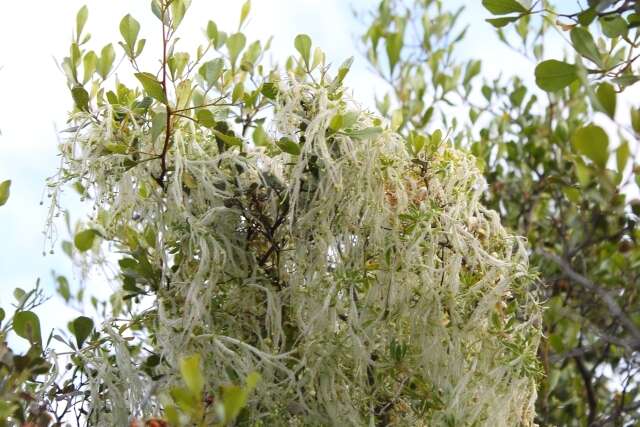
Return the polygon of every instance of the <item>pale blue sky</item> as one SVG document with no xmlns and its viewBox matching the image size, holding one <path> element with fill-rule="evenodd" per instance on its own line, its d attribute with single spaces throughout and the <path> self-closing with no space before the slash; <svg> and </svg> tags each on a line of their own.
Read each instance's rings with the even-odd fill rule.
<svg viewBox="0 0 640 427">
<path fill-rule="evenodd" d="M 17 286 L 29 289 L 39 276 L 46 291 L 53 295 L 54 285 L 50 270 L 65 274 L 74 282 L 69 261 L 57 247 L 55 255 L 42 256 L 44 241 L 42 233 L 47 215 L 48 200 L 40 207 L 46 177 L 55 173 L 57 166 L 55 126 L 63 130 L 66 113 L 71 104 L 63 76 L 54 63 L 66 54 L 77 9 L 86 3 L 90 11 L 87 29 L 94 35 L 93 46 L 98 47 L 119 38 L 118 24 L 122 16 L 129 12 L 140 21 L 144 32 L 156 27 L 154 19 L 147 11 L 149 2 L 140 0 L 23 0 L 4 3 L 0 31 L 0 94 L 2 98 L 0 105 L 0 180 L 13 179 L 12 195 L 7 205 L 0 209 L 0 306 L 7 308 L 12 301 L 11 291 Z M 266 39 L 270 34 L 275 36 L 272 52 L 274 59 L 282 59 L 293 52 L 292 39 L 299 33 L 306 33 L 325 51 L 330 62 L 338 64 L 350 56 L 355 56 L 354 67 L 346 82 L 353 88 L 355 97 L 366 105 L 372 105 L 373 94 L 385 88 L 368 70 L 354 43 L 359 24 L 352 17 L 350 5 L 360 9 L 374 6 L 379 2 L 371 0 L 254 0 L 248 31 L 250 38 Z M 463 55 L 482 58 L 484 75 L 494 76 L 501 72 L 520 75 L 532 83 L 533 69 L 524 60 L 498 44 L 494 32 L 484 21 L 486 14 L 478 0 L 445 2 L 455 6 L 466 3 L 468 10 L 463 19 L 472 25 L 462 51 Z M 193 0 L 192 9 L 182 26 L 185 40 L 194 40 L 209 19 L 214 19 L 222 30 L 234 30 L 241 0 Z M 38 311 L 47 326 L 61 326 L 78 314 L 55 297 Z M 108 295 L 109 291 L 102 282 L 88 283 L 88 294 Z M 73 219 L 77 219 L 83 210 L 69 197 L 66 202 L 71 203 Z"/>
</svg>

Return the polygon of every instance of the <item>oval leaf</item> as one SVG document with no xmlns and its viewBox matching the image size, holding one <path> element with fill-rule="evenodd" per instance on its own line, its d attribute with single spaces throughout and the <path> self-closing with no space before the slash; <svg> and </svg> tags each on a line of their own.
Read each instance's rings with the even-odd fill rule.
<svg viewBox="0 0 640 427">
<path fill-rule="evenodd" d="M 390 72 L 393 73 L 395 67 L 399 60 L 404 41 L 401 33 L 393 32 L 395 33 L 389 33 L 386 39 L 386 50 L 389 62 Z"/>
<path fill-rule="evenodd" d="M 97 70 L 100 75 L 103 79 L 106 79 L 112 67 L 115 60 L 115 52 L 112 44 L 108 44 L 102 49 L 100 58 L 99 58 L 97 66 Z"/>
<path fill-rule="evenodd" d="M 282 137 L 276 144 L 282 151 L 292 155 L 299 155 L 301 152 L 300 146 L 290 139 L 286 137 Z"/>
<path fill-rule="evenodd" d="M 0 206 L 3 206 L 7 202 L 10 195 L 10 192 L 11 180 L 6 180 L 0 183 Z"/>
<path fill-rule="evenodd" d="M 616 94 L 615 90 L 612 85 L 607 83 L 603 83 L 597 88 L 596 92 L 596 96 L 602 110 L 605 113 L 611 118 L 614 118 L 616 110 Z"/>
<path fill-rule="evenodd" d="M 41 345 L 41 335 L 39 318 L 36 314 L 30 311 L 21 311 L 16 313 L 13 319 L 13 326 L 15 333 L 19 336 L 28 340 L 32 344 L 37 345 Z"/>
<path fill-rule="evenodd" d="M 246 44 L 246 36 L 242 33 L 236 33 L 229 36 L 226 42 L 227 48 L 229 53 L 231 65 L 235 65 L 237 59 L 240 53 L 244 48 Z"/>
<path fill-rule="evenodd" d="M 241 9 L 240 20 L 239 28 L 240 27 L 241 27 L 243 23 L 244 23 L 250 12 L 251 6 L 251 1 L 247 0 L 243 5 Z"/>
<path fill-rule="evenodd" d="M 155 76 L 149 73 L 136 73 L 135 76 L 141 83 L 146 93 L 150 96 L 161 102 L 166 104 L 167 101 L 164 93 L 162 85 L 155 77 Z"/>
<path fill-rule="evenodd" d="M 89 95 L 87 91 L 81 86 L 77 86 L 72 89 L 72 96 L 76 106 L 79 110 L 84 111 L 88 110 L 89 99 Z"/>
<path fill-rule="evenodd" d="M 294 45 L 296 49 L 300 54 L 304 61 L 307 67 L 309 67 L 310 54 L 312 43 L 311 39 L 308 35 L 304 34 L 300 34 L 295 37 Z"/>
<path fill-rule="evenodd" d="M 224 60 L 220 58 L 216 58 L 216 59 L 206 62 L 199 68 L 198 72 L 202 78 L 206 81 L 209 86 L 213 86 L 220 77 L 222 73 L 224 65 Z"/>
<path fill-rule="evenodd" d="M 89 336 L 94 328 L 94 324 L 93 320 L 89 318 L 84 316 L 80 316 L 73 321 L 73 333 L 76 338 L 76 342 L 79 350 L 85 341 Z"/>
<path fill-rule="evenodd" d="M 204 381 L 200 365 L 200 354 L 195 354 L 191 356 L 183 357 L 180 361 L 180 371 L 183 379 L 193 396 L 197 396 L 199 398 L 204 387 Z"/>
<path fill-rule="evenodd" d="M 89 229 L 77 233 L 74 238 L 74 242 L 77 249 L 83 252 L 87 251 L 93 247 L 94 242 L 95 238 L 98 234 L 95 230 Z"/>
<path fill-rule="evenodd" d="M 564 62 L 556 60 L 548 60 L 540 63 L 535 70 L 536 83 L 543 90 L 552 92 L 560 90 L 566 87 L 577 79 L 577 69 L 575 65 L 568 64 Z"/>
<path fill-rule="evenodd" d="M 482 0 L 482 5 L 490 12 L 495 15 L 502 15 L 512 13 L 526 13 L 527 9 L 521 4 L 515 0 Z"/>
<path fill-rule="evenodd" d="M 486 19 L 486 21 L 492 25 L 497 28 L 501 28 L 511 23 L 516 21 L 520 18 L 517 16 L 511 16 L 509 17 L 503 17 Z"/>
<path fill-rule="evenodd" d="M 88 9 L 86 5 L 85 5 L 81 7 L 77 13 L 76 18 L 76 37 L 79 39 L 82 32 L 87 21 L 88 17 Z"/>
<path fill-rule="evenodd" d="M 362 129 L 359 130 L 345 131 L 344 134 L 352 138 L 357 139 L 368 139 L 376 137 L 382 133 L 382 129 L 379 127 L 371 127 Z"/>
<path fill-rule="evenodd" d="M 593 62 L 599 66 L 602 66 L 601 55 L 591 34 L 588 30 L 580 27 L 576 27 L 571 30 L 570 36 L 573 46 L 579 54 Z"/>
<path fill-rule="evenodd" d="M 204 109 L 199 109 L 196 113 L 196 117 L 199 123 L 208 128 L 214 128 L 217 123 L 213 114 L 210 110 Z"/>
<path fill-rule="evenodd" d="M 605 131 L 599 126 L 591 124 L 577 130 L 572 139 L 573 145 L 577 152 L 587 157 L 601 168 L 605 168 L 608 158 L 608 152 L 609 138 Z"/>
<path fill-rule="evenodd" d="M 609 38 L 613 38 L 622 36 L 626 36 L 628 32 L 628 26 L 626 21 L 619 15 L 615 15 L 611 16 L 606 16 L 602 17 L 599 21 L 601 25 L 603 33 Z"/>
<path fill-rule="evenodd" d="M 89 81 L 93 74 L 96 70 L 98 63 L 98 58 L 94 51 L 89 51 L 84 55 L 83 60 L 84 75 L 83 76 L 83 84 Z"/>
<path fill-rule="evenodd" d="M 128 13 L 121 21 L 119 26 L 120 32 L 128 48 L 128 54 L 133 56 L 134 48 L 140 29 L 140 24 Z"/>
<path fill-rule="evenodd" d="M 628 142 L 624 141 L 616 150 L 616 161 L 618 172 L 622 174 L 624 171 L 631 154 Z"/>
</svg>

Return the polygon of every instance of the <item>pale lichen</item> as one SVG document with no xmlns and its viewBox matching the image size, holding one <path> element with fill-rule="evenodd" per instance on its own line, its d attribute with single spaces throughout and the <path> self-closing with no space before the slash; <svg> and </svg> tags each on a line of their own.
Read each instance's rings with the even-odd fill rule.
<svg viewBox="0 0 640 427">
<path fill-rule="evenodd" d="M 147 153 L 160 153 L 163 138 L 153 139 L 148 127 L 114 122 L 114 110 L 105 102 L 97 120 L 83 112 L 71 119 L 88 124 L 64 145 L 65 175 L 80 178 L 99 210 L 94 226 L 116 247 L 140 247 L 160 279 L 149 285 L 154 297 L 149 336 L 137 336 L 162 357 L 154 382 L 138 368 L 145 362 L 142 353 L 132 353 L 108 320 L 104 326 L 115 356 L 87 351 L 81 354 L 95 370 L 94 404 L 110 408 L 96 421 L 103 425 L 124 425 L 131 415 L 157 415 L 162 411 L 156 396 L 177 380 L 176 368 L 180 355 L 201 353 L 208 390 L 258 372 L 262 378 L 248 405 L 245 419 L 257 425 L 485 425 L 502 426 L 533 425 L 540 309 L 530 293 L 531 277 L 524 240 L 502 228 L 498 215 L 479 203 L 486 184 L 472 157 L 435 138 L 418 152 L 384 123 L 331 89 L 290 76 L 280 80 L 270 136 L 299 142 L 299 154 L 273 153 L 274 145 L 221 150 L 208 131 L 185 119 L 176 118 L 168 158 L 170 169 L 166 188 L 160 188 L 153 177 L 160 175 L 160 163 Z M 333 129 L 330 122 L 338 114 L 356 118 L 348 128 Z M 109 143 L 136 147 L 136 162 Z M 128 236 L 137 243 L 122 243 Z"/>
</svg>

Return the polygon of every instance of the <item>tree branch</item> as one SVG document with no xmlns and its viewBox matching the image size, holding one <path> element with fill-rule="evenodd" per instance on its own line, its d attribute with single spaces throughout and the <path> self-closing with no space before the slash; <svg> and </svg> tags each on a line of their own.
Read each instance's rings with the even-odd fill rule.
<svg viewBox="0 0 640 427">
<path fill-rule="evenodd" d="M 593 388 L 591 377 L 588 371 L 584 365 L 580 357 L 574 357 L 574 360 L 584 383 L 587 397 L 587 401 L 589 409 L 588 413 L 587 426 L 592 426 L 596 418 L 597 410 L 597 402 Z"/>
<path fill-rule="evenodd" d="M 559 266 L 566 276 L 587 290 L 594 293 L 600 297 L 607 306 L 612 315 L 618 319 L 633 339 L 631 346 L 635 349 L 640 349 L 640 330 L 636 324 L 631 320 L 616 301 L 614 297 L 602 287 L 596 284 L 584 276 L 575 271 L 566 260 L 554 254 L 543 251 L 537 251 L 541 256 L 555 263 Z"/>
</svg>

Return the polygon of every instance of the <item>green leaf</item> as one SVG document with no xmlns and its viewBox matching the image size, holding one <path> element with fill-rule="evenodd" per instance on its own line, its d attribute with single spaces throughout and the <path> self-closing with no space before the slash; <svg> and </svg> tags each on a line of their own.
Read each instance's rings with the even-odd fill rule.
<svg viewBox="0 0 640 427">
<path fill-rule="evenodd" d="M 61 295 L 63 299 L 67 302 L 69 301 L 71 297 L 71 293 L 69 283 L 65 276 L 59 276 L 55 279 L 58 283 L 58 287 L 57 292 Z"/>
<path fill-rule="evenodd" d="M 151 3 L 151 8 L 152 12 L 158 19 L 162 21 L 163 20 L 162 11 L 161 7 L 160 0 L 152 0 Z M 163 23 L 165 23 L 166 24 L 167 23 L 163 21 Z"/>
<path fill-rule="evenodd" d="M 578 21 L 582 26 L 586 27 L 590 25 L 595 19 L 597 16 L 597 12 L 595 8 L 591 7 L 578 14 Z"/>
<path fill-rule="evenodd" d="M 6 315 L 5 310 L 0 307 L 0 326 L 2 322 L 4 320 Z"/>
<path fill-rule="evenodd" d="M 278 88 L 276 84 L 271 82 L 268 82 L 263 84 L 261 90 L 261 94 L 267 98 L 273 100 L 275 100 L 278 94 Z"/>
<path fill-rule="evenodd" d="M 207 36 L 213 45 L 215 46 L 217 41 L 218 35 L 218 30 L 217 26 L 215 22 L 210 20 L 207 25 L 207 29 L 206 30 Z"/>
<path fill-rule="evenodd" d="M 275 143 L 282 151 L 292 155 L 298 155 L 302 152 L 300 146 L 290 139 L 291 138 L 283 137 Z"/>
<path fill-rule="evenodd" d="M 222 387 L 222 398 L 224 410 L 224 421 L 225 425 L 231 423 L 238 415 L 246 403 L 247 396 L 243 389 L 236 385 L 228 385 Z"/>
<path fill-rule="evenodd" d="M 256 372 L 251 372 L 247 377 L 245 381 L 245 390 L 249 393 L 253 391 L 257 385 L 261 378 L 260 374 Z"/>
<path fill-rule="evenodd" d="M 226 134 L 215 129 L 212 129 L 212 131 L 216 137 L 217 137 L 223 141 L 226 145 L 242 147 L 243 143 L 243 139 L 230 135 Z"/>
<path fill-rule="evenodd" d="M 577 52 L 599 66 L 602 66 L 602 61 L 600 53 L 592 36 L 588 30 L 580 27 L 576 27 L 571 30 L 570 36 L 572 43 Z"/>
<path fill-rule="evenodd" d="M 632 127 L 635 132 L 640 133 L 640 108 L 635 108 L 631 107 L 630 111 L 630 115 L 631 123 Z"/>
<path fill-rule="evenodd" d="M 188 62 L 190 57 L 188 53 L 182 52 L 176 52 L 168 58 L 168 64 L 170 73 L 173 79 L 182 75 Z"/>
<path fill-rule="evenodd" d="M 195 397 L 188 388 L 178 387 L 174 387 L 170 389 L 170 395 L 177 406 L 184 412 L 188 414 L 195 414 L 198 410 L 198 406 L 200 397 Z M 182 423 L 176 423 L 170 425 L 182 425 Z"/>
<path fill-rule="evenodd" d="M 526 8 L 516 0 L 482 0 L 482 5 L 490 12 L 495 15 L 502 15 L 512 13 L 526 13 L 528 12 Z"/>
<path fill-rule="evenodd" d="M 628 28 L 627 23 L 620 15 L 615 15 L 611 16 L 605 16 L 600 18 L 599 21 L 601 25 L 603 33 L 609 38 L 613 38 L 622 36 L 626 36 L 628 32 Z"/>
<path fill-rule="evenodd" d="M 511 23 L 516 21 L 521 17 L 517 16 L 511 16 L 509 17 L 490 18 L 485 20 L 487 22 L 494 26 L 496 28 L 501 28 Z"/>
<path fill-rule="evenodd" d="M 548 340 L 551 346 L 555 352 L 560 354 L 564 352 L 565 350 L 562 336 L 558 334 L 551 334 Z"/>
<path fill-rule="evenodd" d="M 32 345 L 41 345 L 41 334 L 39 318 L 36 314 L 30 311 L 20 311 L 14 315 L 13 322 L 13 326 L 15 333 L 19 336 L 28 340 Z"/>
<path fill-rule="evenodd" d="M 576 171 L 576 175 L 580 184 L 580 185 L 584 186 L 588 185 L 591 179 L 592 172 L 592 168 L 588 167 L 584 162 L 581 157 L 574 157 L 574 163 Z"/>
<path fill-rule="evenodd" d="M 548 60 L 540 63 L 535 70 L 536 83 L 543 90 L 552 92 L 560 90 L 566 87 L 577 79 L 577 69 L 575 65 L 568 64 L 564 62 L 556 60 Z"/>
<path fill-rule="evenodd" d="M 238 82 L 235 86 L 233 91 L 232 94 L 232 103 L 235 103 L 234 104 L 243 97 L 245 92 L 244 88 L 244 84 L 242 82 Z"/>
<path fill-rule="evenodd" d="M 577 152 L 589 158 L 597 165 L 601 168 L 605 168 L 608 158 L 608 152 L 609 138 L 605 131 L 599 126 L 591 124 L 577 130 L 572 139 L 573 145 Z"/>
<path fill-rule="evenodd" d="M 179 26 L 183 19 L 191 3 L 191 0 L 173 0 L 170 2 L 171 8 L 171 15 L 172 19 L 171 23 L 174 30 Z"/>
<path fill-rule="evenodd" d="M 597 88 L 596 92 L 596 96 L 600 106 L 603 110 L 609 117 L 613 119 L 615 115 L 616 109 L 616 93 L 612 85 L 607 83 L 603 83 Z"/>
<path fill-rule="evenodd" d="M 522 86 L 520 86 L 511 93 L 509 97 L 510 100 L 514 106 L 519 107 L 521 104 L 527 92 L 526 87 Z"/>
<path fill-rule="evenodd" d="M 155 112 L 152 117 L 152 125 L 151 132 L 152 142 L 155 142 L 162 133 L 166 128 L 166 120 L 167 116 L 165 110 L 160 112 Z"/>
<path fill-rule="evenodd" d="M 337 131 L 343 128 L 348 128 L 354 125 L 357 120 L 358 114 L 354 112 L 346 112 L 348 113 L 334 115 L 331 120 L 329 126 L 332 130 Z"/>
<path fill-rule="evenodd" d="M 162 85 L 156 78 L 155 76 L 149 73 L 136 73 L 135 76 L 141 83 L 146 93 L 153 98 L 165 104 L 168 103 L 164 93 Z"/>
<path fill-rule="evenodd" d="M 401 127 L 404 122 L 404 116 L 402 110 L 403 109 L 397 109 L 392 112 L 390 124 L 392 130 L 395 132 Z"/>
<path fill-rule="evenodd" d="M 616 150 L 616 158 L 617 168 L 619 173 L 623 173 L 624 170 L 630 157 L 630 153 L 629 142 L 625 141 L 619 145 L 619 146 Z"/>
<path fill-rule="evenodd" d="M 140 56 L 146 44 L 146 39 L 139 39 L 133 56 L 136 57 Z"/>
<path fill-rule="evenodd" d="M 98 62 L 98 56 L 92 51 L 88 51 L 83 58 L 83 67 L 84 71 L 83 80 L 83 84 L 89 81 L 96 70 Z"/>
<path fill-rule="evenodd" d="M 640 76 L 636 75 L 627 74 L 619 77 L 613 78 L 611 81 L 616 84 L 620 85 L 623 89 L 636 83 L 640 80 Z"/>
<path fill-rule="evenodd" d="M 5 205 L 8 200 L 10 193 L 11 180 L 6 180 L 2 182 L 0 182 L 0 206 L 1 206 Z"/>
<path fill-rule="evenodd" d="M 87 251 L 93 247 L 94 241 L 98 234 L 96 230 L 88 229 L 77 233 L 74 238 L 74 243 L 76 247 L 79 251 L 83 252 Z"/>
<path fill-rule="evenodd" d="M 125 154 L 128 152 L 129 148 L 127 145 L 120 143 L 109 142 L 104 144 L 105 147 L 109 152 L 117 154 Z"/>
<path fill-rule="evenodd" d="M 108 44 L 102 49 L 100 57 L 98 61 L 97 68 L 98 72 L 103 79 L 106 79 L 112 67 L 115 60 L 115 51 L 112 44 Z"/>
<path fill-rule="evenodd" d="M 354 59 L 353 57 L 350 57 L 342 63 L 338 70 L 338 72 L 336 78 L 332 84 L 332 87 L 337 88 L 343 82 L 351 67 L 353 63 Z"/>
<path fill-rule="evenodd" d="M 134 56 L 134 49 L 137 38 L 139 34 L 140 28 L 140 24 L 128 13 L 121 21 L 119 26 L 120 32 L 128 48 L 128 53 L 132 56 Z"/>
<path fill-rule="evenodd" d="M 90 108 L 88 107 L 89 101 L 89 95 L 87 91 L 81 86 L 77 86 L 72 89 L 72 96 L 76 106 L 80 111 L 86 111 Z"/>
<path fill-rule="evenodd" d="M 251 9 L 251 1 L 247 0 L 243 5 L 241 9 L 240 19 L 239 28 L 243 26 L 242 25 L 245 21 L 249 14 Z"/>
<path fill-rule="evenodd" d="M 204 381 L 200 364 L 201 360 L 199 354 L 195 354 L 191 356 L 181 358 L 180 363 L 180 370 L 183 380 L 193 395 L 197 397 L 201 395 L 204 388 Z"/>
<path fill-rule="evenodd" d="M 72 322 L 73 328 L 73 333 L 76 338 L 76 342 L 79 350 L 85 341 L 90 335 L 94 327 L 94 323 L 92 319 L 84 316 L 80 316 Z"/>
<path fill-rule="evenodd" d="M 217 58 L 206 62 L 199 68 L 199 73 L 207 83 L 210 87 L 214 85 L 220 77 L 222 73 L 224 66 L 224 60 L 221 58 Z"/>
<path fill-rule="evenodd" d="M 310 55 L 312 43 L 311 39 L 308 35 L 304 34 L 300 34 L 295 37 L 294 45 L 296 49 L 300 54 L 304 61 L 308 69 L 310 65 Z"/>
<path fill-rule="evenodd" d="M 269 136 L 261 125 L 258 125 L 255 129 L 252 136 L 253 141 L 256 146 L 267 146 L 271 144 L 271 140 Z"/>
<path fill-rule="evenodd" d="M 19 304 L 22 304 L 27 294 L 27 292 L 22 289 L 18 287 L 16 288 L 15 288 L 13 293 L 14 297 Z"/>
<path fill-rule="evenodd" d="M 246 404 L 249 395 L 255 388 L 260 379 L 260 374 L 253 372 L 247 376 L 244 388 L 242 388 L 236 385 L 225 386 L 221 387 L 224 412 L 224 424 L 229 424 L 234 421 L 242 409 Z"/>
<path fill-rule="evenodd" d="M 230 35 L 226 41 L 227 48 L 229 53 L 231 65 L 234 66 L 239 55 L 244 48 L 246 44 L 246 36 L 242 33 L 237 33 Z"/>
<path fill-rule="evenodd" d="M 400 58 L 401 51 L 403 46 L 403 34 L 396 32 L 392 32 L 387 35 L 386 40 L 386 50 L 390 68 L 390 72 L 393 73 L 394 69 Z"/>
<path fill-rule="evenodd" d="M 212 112 L 208 109 L 202 108 L 203 109 L 198 109 L 196 113 L 196 117 L 199 123 L 208 128 L 214 128 L 217 123 Z"/>
<path fill-rule="evenodd" d="M 88 17 L 88 9 L 86 5 L 83 5 L 78 11 L 76 17 L 76 38 L 79 39 L 82 32 L 87 21 Z"/>
<path fill-rule="evenodd" d="M 368 139 L 376 137 L 382 133 L 382 129 L 379 127 L 371 127 L 363 129 L 343 132 L 346 135 L 352 138 L 357 139 Z"/>
</svg>

